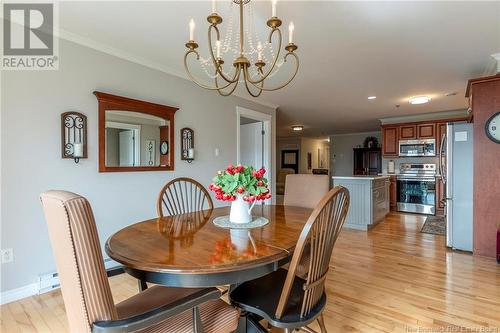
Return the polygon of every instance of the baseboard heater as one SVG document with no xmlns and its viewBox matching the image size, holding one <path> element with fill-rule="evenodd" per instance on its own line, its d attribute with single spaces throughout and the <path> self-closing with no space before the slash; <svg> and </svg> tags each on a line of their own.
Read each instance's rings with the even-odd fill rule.
<svg viewBox="0 0 500 333">
<path fill-rule="evenodd" d="M 59 277 L 57 272 L 52 272 L 54 273 L 50 273 L 44 274 L 39 276 L 39 281 L 38 294 L 42 294 L 59 288 L 60 286 Z M 106 271 L 108 277 L 114 276 L 120 274 L 124 272 L 122 265 L 115 261 L 110 258 L 106 258 L 104 261 Z"/>
</svg>

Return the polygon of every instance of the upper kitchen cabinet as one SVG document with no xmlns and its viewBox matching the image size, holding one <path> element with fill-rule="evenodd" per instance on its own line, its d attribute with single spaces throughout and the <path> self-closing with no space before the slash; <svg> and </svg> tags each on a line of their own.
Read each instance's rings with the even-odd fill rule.
<svg viewBox="0 0 500 333">
<path fill-rule="evenodd" d="M 435 138 L 435 130 L 436 126 L 435 123 L 425 123 L 421 124 L 417 124 L 417 138 L 420 139 L 424 139 L 431 138 L 429 139 Z"/>
<path fill-rule="evenodd" d="M 400 141 L 411 140 L 422 140 L 435 139 L 435 149 L 437 153 L 439 150 L 442 138 L 446 130 L 446 123 L 454 121 L 462 121 L 466 118 L 451 118 L 449 119 L 442 119 L 434 121 L 425 121 L 410 123 L 387 124 L 382 126 L 382 133 L 383 137 L 382 142 L 382 153 L 384 157 L 395 157 L 399 156 L 399 145 Z"/>
<path fill-rule="evenodd" d="M 392 156 L 398 156 L 398 126 L 384 126 L 382 129 L 382 152 L 383 156 L 391 157 Z"/>
<path fill-rule="evenodd" d="M 417 126 L 413 124 L 404 124 L 406 125 L 401 125 L 399 129 L 399 139 L 401 140 L 405 140 L 416 139 L 417 137 Z"/>
</svg>

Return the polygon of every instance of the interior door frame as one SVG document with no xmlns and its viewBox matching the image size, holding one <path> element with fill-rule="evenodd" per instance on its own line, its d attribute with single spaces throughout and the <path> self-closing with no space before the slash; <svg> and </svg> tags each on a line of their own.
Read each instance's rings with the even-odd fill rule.
<svg viewBox="0 0 500 333">
<path fill-rule="evenodd" d="M 141 125 L 125 123 L 118 122 L 112 121 L 106 121 L 105 125 L 105 129 L 110 128 L 123 129 L 132 130 L 134 131 L 134 135 L 137 139 L 134 140 L 134 150 L 135 148 L 134 157 L 134 164 L 137 164 L 137 166 L 141 166 L 141 152 L 140 147 L 142 143 L 141 140 Z M 105 147 L 105 161 L 107 161 L 107 150 Z M 105 131 L 105 137 L 107 134 Z M 106 141 L 107 143 L 107 136 Z"/>
<path fill-rule="evenodd" d="M 243 117 L 263 122 L 264 126 L 264 130 L 266 134 L 264 136 L 264 165 L 267 166 L 267 170 L 266 177 L 271 187 L 271 191 L 275 190 L 274 189 L 273 177 L 272 152 L 272 115 L 257 111 L 238 106 L 236 108 L 236 120 L 237 142 L 237 163 L 240 163 L 240 156 L 241 154 L 240 149 L 241 135 L 240 131 L 241 121 L 241 117 Z M 274 202 L 274 195 L 272 198 L 272 202 Z"/>
</svg>

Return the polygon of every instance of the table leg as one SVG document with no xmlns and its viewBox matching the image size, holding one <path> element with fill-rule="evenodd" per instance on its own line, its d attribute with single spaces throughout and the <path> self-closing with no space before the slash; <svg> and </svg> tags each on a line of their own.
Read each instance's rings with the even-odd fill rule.
<svg viewBox="0 0 500 333">
<path fill-rule="evenodd" d="M 238 327 L 236 331 L 238 333 L 268 333 L 268 330 L 265 329 L 253 315 L 247 312 L 243 311 L 241 311 Z"/>
<path fill-rule="evenodd" d="M 146 281 L 142 280 L 143 279 L 138 279 L 138 283 L 139 291 L 141 291 L 141 292 L 147 289 L 148 287 Z"/>
</svg>

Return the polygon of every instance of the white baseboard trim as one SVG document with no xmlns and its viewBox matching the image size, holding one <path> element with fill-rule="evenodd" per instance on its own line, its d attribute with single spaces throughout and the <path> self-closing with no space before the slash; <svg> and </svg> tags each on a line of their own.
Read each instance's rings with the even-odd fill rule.
<svg viewBox="0 0 500 333">
<path fill-rule="evenodd" d="M 10 290 L 5 291 L 0 294 L 0 304 L 3 305 L 9 303 L 28 297 L 38 294 L 39 288 L 39 283 L 36 282 L 25 286 Z"/>
<path fill-rule="evenodd" d="M 9 303 L 28 297 L 35 295 L 43 294 L 50 291 L 54 290 L 59 289 L 59 280 L 58 275 L 55 271 L 54 273 L 46 274 L 40 277 L 44 277 L 45 279 L 14 289 L 5 291 L 0 293 L 0 305 L 3 305 Z M 107 257 L 104 262 L 105 268 L 107 270 L 111 270 L 120 267 L 120 264 Z"/>
</svg>

